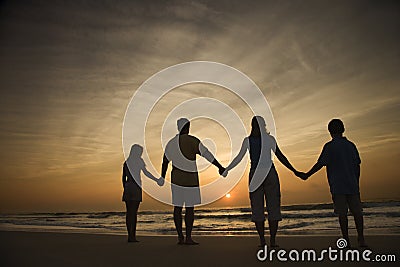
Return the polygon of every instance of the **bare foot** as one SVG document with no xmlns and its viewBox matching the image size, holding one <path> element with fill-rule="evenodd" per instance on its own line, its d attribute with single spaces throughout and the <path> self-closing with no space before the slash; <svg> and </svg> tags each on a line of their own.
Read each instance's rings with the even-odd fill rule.
<svg viewBox="0 0 400 267">
<path fill-rule="evenodd" d="M 193 239 L 189 238 L 187 238 L 185 244 L 188 245 L 199 245 L 199 243 L 194 241 Z"/>
<path fill-rule="evenodd" d="M 259 246 L 260 248 L 264 248 L 264 247 L 266 244 L 265 238 L 264 240 L 260 240 L 260 245 Z"/>
<path fill-rule="evenodd" d="M 358 240 L 358 244 L 360 248 L 368 248 L 368 246 L 365 241 L 364 238 L 359 238 Z"/>
<path fill-rule="evenodd" d="M 273 248 L 277 248 L 280 246 L 276 244 L 275 238 L 271 238 L 270 241 L 270 247 Z"/>
<path fill-rule="evenodd" d="M 184 237 L 178 237 L 178 243 L 176 244 L 180 245 L 184 245 L 185 244 L 184 239 Z"/>
<path fill-rule="evenodd" d="M 279 245 L 275 243 L 271 243 L 270 246 L 272 248 L 279 248 Z"/>
</svg>

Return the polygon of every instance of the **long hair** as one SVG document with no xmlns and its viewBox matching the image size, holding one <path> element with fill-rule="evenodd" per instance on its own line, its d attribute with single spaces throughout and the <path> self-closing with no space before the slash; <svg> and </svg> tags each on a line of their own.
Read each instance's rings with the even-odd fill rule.
<svg viewBox="0 0 400 267">
<path fill-rule="evenodd" d="M 256 137 L 261 136 L 262 133 L 264 133 L 268 134 L 268 132 L 266 128 L 266 124 L 264 118 L 260 116 L 255 116 L 252 118 L 251 125 L 251 129 L 250 136 Z"/>
<path fill-rule="evenodd" d="M 128 159 L 132 159 L 134 160 L 140 158 L 141 158 L 142 153 L 143 151 L 143 147 L 138 144 L 135 144 L 131 146 L 130 155 L 129 153 Z"/>
</svg>

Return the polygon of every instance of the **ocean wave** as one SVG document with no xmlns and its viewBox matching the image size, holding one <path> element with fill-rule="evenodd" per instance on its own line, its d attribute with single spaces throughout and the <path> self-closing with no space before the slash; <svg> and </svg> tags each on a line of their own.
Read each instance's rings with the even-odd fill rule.
<svg viewBox="0 0 400 267">
<path fill-rule="evenodd" d="M 386 201 L 384 202 L 363 202 L 363 206 L 366 208 L 371 207 L 371 208 L 376 207 L 400 207 L 400 201 Z"/>
<path fill-rule="evenodd" d="M 296 229 L 305 227 L 309 226 L 314 225 L 314 222 L 298 222 L 300 223 L 296 223 L 285 225 L 280 226 L 280 229 L 284 230 L 291 229 Z"/>
<path fill-rule="evenodd" d="M 364 212 L 366 211 L 363 212 L 364 216 L 382 216 L 387 217 L 396 218 L 400 217 L 400 212 L 390 212 L 392 211 L 384 212 Z"/>
<path fill-rule="evenodd" d="M 333 209 L 333 203 L 321 203 L 317 204 L 304 204 L 286 205 L 281 208 L 284 211 L 292 211 L 299 210 L 297 211 L 306 210 L 318 210 Z M 400 202 L 398 201 L 384 201 L 380 202 L 363 202 L 363 207 L 365 208 L 386 207 L 400 207 Z"/>
<path fill-rule="evenodd" d="M 284 211 L 294 211 L 313 210 L 319 210 L 332 209 L 333 205 L 332 203 L 323 203 L 321 204 L 308 204 L 292 205 L 282 206 L 281 210 L 282 209 Z"/>
<path fill-rule="evenodd" d="M 243 219 L 247 219 L 251 217 L 251 214 L 249 213 L 247 214 L 212 214 L 208 215 L 200 214 L 195 214 L 195 218 L 198 219 L 234 219 L 238 220 Z"/>
<path fill-rule="evenodd" d="M 125 212 L 100 212 L 98 213 L 92 213 L 88 215 L 87 214 L 87 218 L 107 218 L 115 216 L 120 216 L 118 217 L 125 216 Z"/>
<path fill-rule="evenodd" d="M 46 213 L 32 213 L 10 214 L 0 214 L 0 218 L 13 216 L 17 217 L 28 217 L 37 218 L 41 217 L 74 218 L 80 217 L 95 218 L 106 218 L 114 216 L 118 217 L 125 216 L 125 211 L 107 211 L 103 212 L 68 212 Z M 333 210 L 333 206 L 332 203 L 322 203 L 318 204 L 307 204 L 285 205 L 281 207 L 282 211 L 308 211 L 329 210 Z M 224 208 L 220 209 L 216 208 L 211 209 L 207 208 L 196 208 L 196 213 L 205 215 L 208 214 L 222 214 L 226 213 L 229 214 L 233 213 L 246 214 L 251 213 L 250 207 L 239 207 L 237 208 Z M 363 202 L 363 208 L 381 208 L 400 207 L 400 201 L 388 201 L 386 202 Z M 140 215 L 170 215 L 172 212 L 172 210 L 165 210 L 161 211 L 157 210 L 145 210 L 137 212 Z"/>
<path fill-rule="evenodd" d="M 44 229 L 83 229 L 92 229 L 111 233 L 116 232 L 120 233 L 125 231 L 125 212 L 121 211 L 113 211 L 111 212 L 71 213 L 45 213 L 13 214 L 15 215 L 4 214 L 0 215 L 0 227 L 9 227 L 17 229 L 33 227 L 38 227 Z M 194 229 L 197 233 L 206 234 L 218 233 L 221 234 L 239 233 L 243 234 L 254 233 L 254 227 L 250 220 L 252 210 L 248 207 L 241 208 L 203 209 L 197 209 L 195 214 L 196 220 Z M 280 231 L 292 233 L 298 231 L 321 230 L 337 230 L 338 226 L 336 216 L 333 212 L 332 204 L 298 205 L 283 206 L 282 211 L 283 221 L 280 225 Z M 391 202 L 370 202 L 364 203 L 364 216 L 366 220 L 366 229 L 370 229 L 382 232 L 396 233 L 400 232 L 400 227 L 397 225 L 400 217 L 400 202 L 393 201 Z M 167 211 L 140 211 L 138 218 L 139 231 L 151 233 L 162 233 L 175 234 L 172 210 Z"/>
</svg>

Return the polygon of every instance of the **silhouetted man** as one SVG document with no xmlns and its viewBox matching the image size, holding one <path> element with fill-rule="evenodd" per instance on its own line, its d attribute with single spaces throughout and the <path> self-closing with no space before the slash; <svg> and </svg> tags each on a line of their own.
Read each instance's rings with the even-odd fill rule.
<svg viewBox="0 0 400 267">
<path fill-rule="evenodd" d="M 165 178 L 169 162 L 172 162 L 171 180 L 172 200 L 174 207 L 174 221 L 178 236 L 178 244 L 197 245 L 198 243 L 193 240 L 191 236 L 194 220 L 194 206 L 201 203 L 201 199 L 196 160 L 196 154 L 200 155 L 219 168 L 219 174 L 223 173 L 225 169 L 220 164 L 202 143 L 199 139 L 189 134 L 190 124 L 189 120 L 185 118 L 180 118 L 177 123 L 179 133 L 169 141 L 165 149 L 162 166 L 162 177 Z M 182 211 L 184 205 L 186 209 L 185 213 L 186 241 L 182 230 Z"/>
<path fill-rule="evenodd" d="M 362 206 L 360 198 L 359 184 L 360 172 L 360 164 L 361 162 L 358 151 L 355 145 L 343 136 L 345 130 L 343 122 L 338 119 L 334 119 L 329 122 L 328 127 L 332 140 L 325 144 L 316 164 L 305 174 L 300 174 L 299 177 L 306 179 L 313 174 L 318 171 L 325 165 L 327 169 L 327 174 L 335 212 L 338 216 L 343 238 L 347 240 L 349 247 L 350 245 L 348 231 L 348 220 L 347 216 L 348 208 L 352 212 L 355 222 L 358 234 L 358 242 L 360 247 L 366 247 L 363 232 L 363 221 Z"/>
</svg>

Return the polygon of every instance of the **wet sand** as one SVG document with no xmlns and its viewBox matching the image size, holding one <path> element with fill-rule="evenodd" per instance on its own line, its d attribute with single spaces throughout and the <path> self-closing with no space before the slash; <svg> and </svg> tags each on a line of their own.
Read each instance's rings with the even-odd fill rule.
<svg viewBox="0 0 400 267">
<path fill-rule="evenodd" d="M 1 253 L 0 266 L 94 266 L 228 266 L 251 266 L 292 265 L 301 266 L 318 265 L 322 263 L 304 262 L 279 262 L 275 255 L 272 264 L 269 260 L 262 262 L 255 257 L 258 251 L 258 238 L 254 236 L 199 236 L 194 238 L 201 244 L 197 246 L 177 246 L 175 237 L 167 236 L 139 236 L 140 243 L 126 243 L 126 236 L 101 234 L 56 233 L 42 232 L 16 232 L 0 231 L 0 249 Z M 336 244 L 337 236 L 279 236 L 277 240 L 281 249 L 285 249 L 288 253 L 292 248 L 301 250 L 313 248 L 318 252 L 331 246 L 333 249 L 337 249 Z M 398 263 L 400 255 L 399 250 L 400 236 L 367 236 L 367 241 L 373 254 L 368 257 L 373 258 L 377 253 L 384 254 L 394 254 Z M 327 255 L 322 264 L 341 266 L 396 266 L 396 263 L 368 262 L 330 262 Z M 353 247 L 357 249 L 356 238 L 352 237 Z"/>
</svg>

